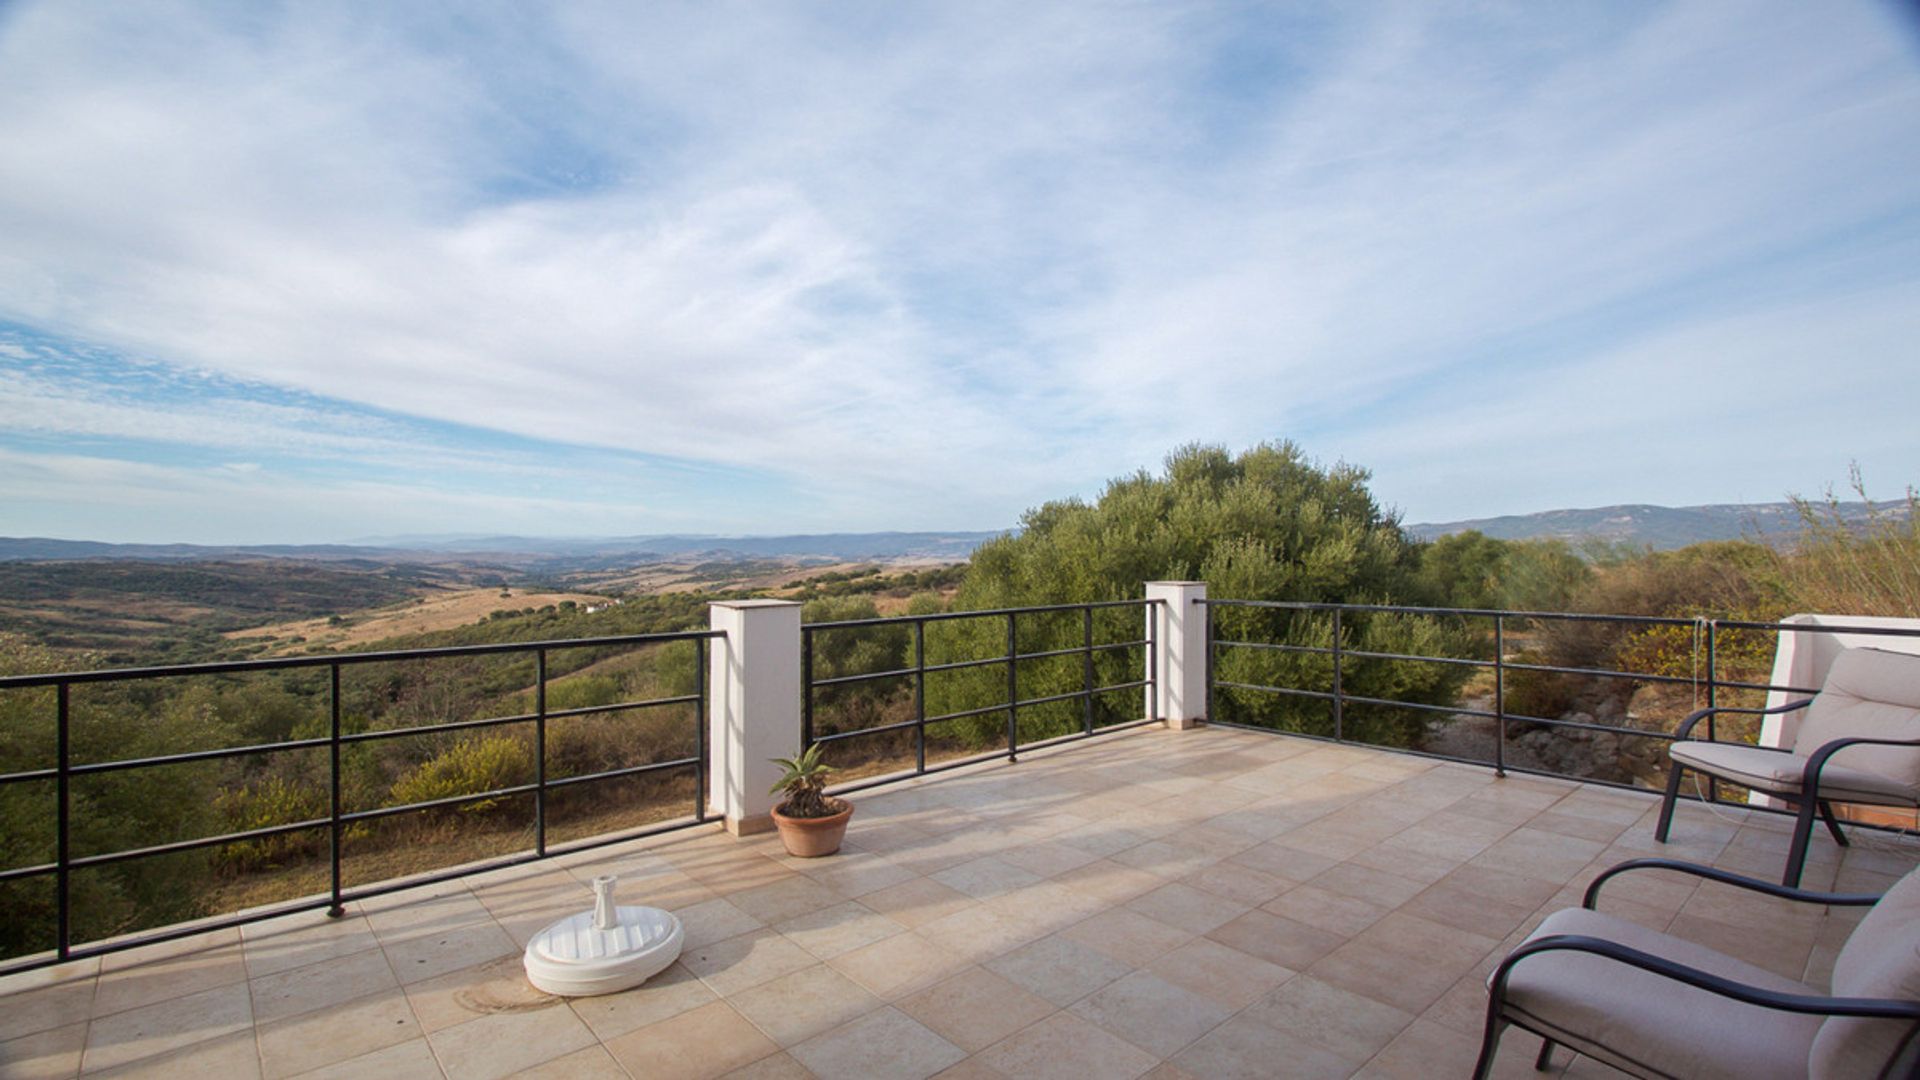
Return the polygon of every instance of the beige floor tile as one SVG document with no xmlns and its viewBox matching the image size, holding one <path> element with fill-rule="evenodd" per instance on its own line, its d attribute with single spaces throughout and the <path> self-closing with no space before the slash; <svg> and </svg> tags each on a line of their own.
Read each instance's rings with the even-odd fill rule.
<svg viewBox="0 0 1920 1080">
<path fill-rule="evenodd" d="M 386 943 L 383 949 L 395 974 L 403 984 L 410 984 L 500 957 L 520 954 L 523 947 L 492 921 L 415 935 Z"/>
<path fill-rule="evenodd" d="M 1121 908 L 1116 908 L 1087 919 L 1061 932 L 1065 937 L 1102 952 L 1134 967 L 1146 966 L 1161 955 L 1183 944 L 1195 936 L 1189 932 L 1141 914 Z"/>
<path fill-rule="evenodd" d="M 103 957 L 101 972 L 92 1002 L 92 1016 L 102 1016 L 220 986 L 244 981 L 248 975 L 238 930 L 230 929 Z"/>
<path fill-rule="evenodd" d="M 806 860 L 796 869 L 810 878 L 846 898 L 855 899 L 875 891 L 914 880 L 919 875 L 881 856 L 868 853 L 844 852 L 830 860 Z"/>
<path fill-rule="evenodd" d="M 262 1076 L 261 1063 L 252 1031 L 241 1031 L 221 1038 L 197 1042 L 162 1055 L 146 1058 L 109 1070 L 88 1073 L 88 1077 L 115 1078 L 122 1080 L 168 1080 L 180 1077 L 217 1077 L 221 1080 L 255 1080 Z M 10 1065 L 6 1075 L 13 1076 Z"/>
<path fill-rule="evenodd" d="M 973 966 L 930 988 L 897 1001 L 896 1007 L 945 1039 L 971 1054 L 1055 1012 L 1054 1004 L 987 969 Z"/>
<path fill-rule="evenodd" d="M 1120 904 L 1159 887 L 1165 883 L 1164 879 L 1150 872 L 1106 859 L 1100 859 L 1059 875 L 1052 879 L 1057 884 L 1111 905 Z"/>
<path fill-rule="evenodd" d="M 260 1024 L 337 1004 L 399 986 L 383 952 L 374 949 L 258 978 L 250 982 L 254 1022 Z"/>
<path fill-rule="evenodd" d="M 1574 877 L 1605 849 L 1605 844 L 1523 827 L 1507 835 L 1470 861 L 1474 865 L 1559 884 Z"/>
<path fill-rule="evenodd" d="M 778 923 L 774 928 L 817 957 L 826 959 L 904 932 L 906 928 L 856 901 L 846 901 Z"/>
<path fill-rule="evenodd" d="M 1315 876 L 1306 883 L 1314 887 L 1390 909 L 1406 902 L 1426 887 L 1426 882 L 1352 862 L 1344 862 Z"/>
<path fill-rule="evenodd" d="M 1343 1080 L 1354 1073 L 1362 1063 L 1347 1060 L 1306 1039 L 1301 1033 L 1279 1031 L 1242 1015 L 1227 1021 L 1176 1055 L 1171 1063 L 1191 1074 L 1211 1080 L 1268 1080 L 1280 1074 L 1292 1080 Z"/>
<path fill-rule="evenodd" d="M 569 999 L 569 1005 L 602 1042 L 639 1028 L 647 1026 L 714 1001 L 717 997 L 709 987 L 682 964 L 676 963 L 639 986 L 616 993 Z M 537 993 L 527 986 L 528 993 Z"/>
<path fill-rule="evenodd" d="M 440 1080 L 444 1075 L 426 1038 L 415 1038 L 330 1066 L 300 1074 L 295 1080 L 356 1080 L 376 1077 L 380 1080 Z"/>
<path fill-rule="evenodd" d="M 1157 1059 L 1168 1058 L 1232 1016 L 1234 1009 L 1147 972 L 1133 972 L 1072 1006 L 1071 1011 L 1152 1054 Z"/>
<path fill-rule="evenodd" d="M 911 880 L 866 894 L 860 899 L 863 905 L 909 928 L 920 926 L 974 906 L 977 902 L 974 898 L 931 879 L 916 877 Z"/>
<path fill-rule="evenodd" d="M 1411 1013 L 1308 976 L 1301 976 L 1285 984 L 1242 1013 L 1246 1018 L 1258 1021 L 1274 1029 L 1299 1035 L 1347 1060 L 1364 1063 L 1415 1020 Z"/>
<path fill-rule="evenodd" d="M 1437 1075 L 1470 1076 L 1477 1061 L 1481 1039 L 1476 1035 L 1469 1035 L 1422 1020 L 1416 1020 L 1368 1063 L 1368 1075 L 1411 1080 L 1426 1080 Z M 1504 1053 L 1496 1059 L 1495 1076 L 1502 1080 L 1549 1075 L 1533 1071 L 1532 1060 L 1538 1049 L 1538 1039 L 1522 1038 L 1514 1045 L 1503 1046 Z M 1563 1065 L 1572 1055 L 1563 1049 L 1557 1055 Z"/>
<path fill-rule="evenodd" d="M 218 1038 L 248 1029 L 252 1022 L 250 1001 L 246 985 L 238 982 L 95 1019 L 89 1027 L 82 1067 L 90 1073 L 153 1057 L 199 1042 Z"/>
<path fill-rule="evenodd" d="M 920 926 L 914 932 L 937 946 L 977 964 L 1043 935 L 1045 929 L 1003 915 L 982 904 L 976 905 Z"/>
<path fill-rule="evenodd" d="M 772 882 L 728 894 L 728 901 L 743 912 L 767 925 L 771 925 L 843 902 L 844 897 L 832 889 L 804 875 L 794 873 Z"/>
<path fill-rule="evenodd" d="M 1130 1080 L 1143 1075 L 1158 1063 L 1153 1056 L 1069 1011 L 1062 1011 L 1023 1030 L 978 1054 L 983 1064 L 1010 1077 L 1030 1078 L 1034 1080 L 1085 1080 L 1093 1076 L 1109 1080 Z"/>
<path fill-rule="evenodd" d="M 563 1003 L 557 1000 L 542 1008 L 488 1015 L 430 1033 L 428 1039 L 449 1080 L 488 1080 L 512 1075 L 529 1068 L 550 1062 L 596 1043 L 591 1030 Z"/>
<path fill-rule="evenodd" d="M 1257 908 L 1210 932 L 1206 937 L 1216 942 L 1274 964 L 1294 970 L 1303 970 L 1348 940 L 1340 935 L 1288 919 Z"/>
<path fill-rule="evenodd" d="M 1173 882 L 1135 898 L 1125 905 L 1128 909 L 1193 934 L 1204 934 L 1238 917 L 1252 906 L 1179 882 Z"/>
<path fill-rule="evenodd" d="M 1255 907 L 1270 901 L 1292 885 L 1292 881 L 1230 861 L 1223 861 L 1197 871 L 1182 879 L 1183 883 L 1242 904 L 1248 907 Z"/>
<path fill-rule="evenodd" d="M 489 920 L 491 916 L 485 906 L 459 880 L 428 887 L 432 890 L 413 890 L 372 899 L 363 905 L 368 925 L 382 942 L 391 942 L 421 934 L 435 934 Z"/>
<path fill-rule="evenodd" d="M 1037 874 L 990 856 L 970 860 L 932 873 L 928 877 L 979 900 L 987 900 L 1039 882 L 1043 879 Z"/>
<path fill-rule="evenodd" d="M 725 1002 L 714 1002 L 607 1041 L 606 1048 L 631 1076 L 662 1080 L 694 1080 L 719 1076 L 778 1052 L 780 1048 Z"/>
<path fill-rule="evenodd" d="M 692 949 L 763 928 L 764 923 L 735 906 L 728 899 L 716 898 L 675 911 L 683 926 L 683 948 Z"/>
<path fill-rule="evenodd" d="M 965 958 L 934 944 L 918 934 L 910 932 L 886 938 L 869 945 L 838 954 L 829 961 L 830 966 L 846 975 L 871 993 L 888 1000 L 914 992 L 942 979 L 964 967 L 969 963 Z"/>
<path fill-rule="evenodd" d="M 1497 941 L 1445 927 L 1413 916 L 1393 913 L 1306 969 L 1313 977 L 1416 1015 L 1425 1009 L 1498 946 Z"/>
<path fill-rule="evenodd" d="M 841 1025 L 882 1006 L 883 1001 L 835 970 L 821 963 L 761 984 L 729 997 L 728 1003 L 774 1041 L 785 1048 Z"/>
<path fill-rule="evenodd" d="M 487 963 L 411 984 L 404 988 L 410 1005 L 424 1033 L 430 1034 L 441 1029 L 498 1013 L 544 1008 L 560 999 L 534 988 L 526 979 L 520 956 L 498 958 Z"/>
<path fill-rule="evenodd" d="M 1439 854 L 1410 847 L 1396 845 L 1403 832 L 1375 847 L 1359 853 L 1348 860 L 1349 864 L 1387 872 L 1420 883 L 1433 883 L 1460 866 L 1462 861 Z"/>
<path fill-rule="evenodd" d="M 818 959 L 783 936 L 771 930 L 761 930 L 683 952 L 679 962 L 702 979 L 716 994 L 724 997 L 733 995 L 759 984 L 818 963 Z"/>
<path fill-rule="evenodd" d="M 628 1074 L 603 1046 L 595 1045 L 562 1056 L 514 1074 L 515 1080 L 629 1080 Z"/>
<path fill-rule="evenodd" d="M 1032 842 L 998 853 L 998 859 L 1043 878 L 1050 878 L 1085 865 L 1099 857 L 1093 853 L 1056 840 L 1051 839 Z"/>
<path fill-rule="evenodd" d="M 260 1026 L 257 1030 L 259 1054 L 265 1076 L 275 1080 L 342 1062 L 395 1044 L 418 1038 L 422 1033 L 403 994 L 396 990 Z"/>
<path fill-rule="evenodd" d="M 850 1023 L 790 1048 L 791 1055 L 813 1073 L 822 1077 L 859 1077 L 874 1080 L 923 1080 L 961 1061 L 966 1053 L 898 1010 L 889 1007 L 871 1012 Z"/>
<path fill-rule="evenodd" d="M 350 913 L 338 919 L 330 919 L 322 911 L 298 913 L 242 927 L 245 962 L 250 976 L 255 978 L 378 947 L 378 940 L 364 918 Z"/>
<path fill-rule="evenodd" d="M 1236 1010 L 1244 1008 L 1295 976 L 1293 971 L 1205 938 L 1197 938 L 1161 956 L 1144 969 L 1170 982 Z"/>
<path fill-rule="evenodd" d="M 813 1080 L 814 1074 L 786 1052 L 781 1052 L 725 1074 L 726 1080 Z"/>
<path fill-rule="evenodd" d="M 0 1040 L 6 1040 L 83 1021 L 91 1017 L 97 977 L 90 975 L 75 975 L 61 981 L 12 992 L 0 997 Z M 40 972 L 28 972 L 9 977 L 8 982 L 21 983 Z"/>
<path fill-rule="evenodd" d="M 1339 864 L 1339 858 L 1307 851 L 1283 843 L 1288 833 L 1280 838 L 1260 844 L 1229 857 L 1227 862 L 1248 867 L 1278 878 L 1289 884 L 1299 884 Z"/>
<path fill-rule="evenodd" d="M 986 963 L 989 969 L 1058 1006 L 1067 1006 L 1132 971 L 1132 965 L 1058 933 L 1015 949 Z"/>
<path fill-rule="evenodd" d="M 1306 884 L 1291 889 L 1263 906 L 1264 910 L 1291 920 L 1346 937 L 1356 934 L 1370 926 L 1389 911 L 1389 907 L 1329 891 L 1314 884 Z"/>
<path fill-rule="evenodd" d="M 78 1023 L 37 1031 L 0 1042 L 0 1071 L 7 1077 L 22 1080 L 48 1080 L 75 1076 L 79 1073 L 89 1024 L 83 1020 Z"/>
<path fill-rule="evenodd" d="M 1538 908 L 1539 904 L 1514 903 L 1468 890 L 1450 879 L 1444 879 L 1401 906 L 1401 911 L 1442 925 L 1496 939 L 1505 937 Z"/>
</svg>

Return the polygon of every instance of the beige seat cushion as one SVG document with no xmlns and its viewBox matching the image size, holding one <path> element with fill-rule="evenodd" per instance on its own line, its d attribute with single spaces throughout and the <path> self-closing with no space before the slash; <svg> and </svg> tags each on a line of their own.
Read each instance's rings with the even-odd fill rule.
<svg viewBox="0 0 1920 1080">
<path fill-rule="evenodd" d="M 1821 690 L 1809 704 L 1797 731 L 1794 753 L 1805 758 L 1833 739 L 1856 736 L 1920 741 L 1920 656 L 1868 648 L 1843 649 L 1830 667 Z M 1880 745 L 1846 747 L 1835 754 L 1828 768 L 1839 765 L 1885 778 L 1883 782 L 1920 792 L 1920 747 L 1905 748 Z"/>
<path fill-rule="evenodd" d="M 1873 907 L 1848 938 L 1835 962 L 1831 991 L 1835 996 L 1920 1001 L 1920 869 L 1903 876 Z M 1826 1021 L 1814 1043 L 1810 1061 L 1813 1078 L 1835 1078 L 1877 1075 L 1914 1027 L 1903 1021 L 1834 1018 Z M 1911 1064 L 1914 1053 L 1910 1050 L 1905 1062 Z"/>
<path fill-rule="evenodd" d="M 1807 759 L 1794 753 L 1742 744 L 1688 740 L 1672 743 L 1668 752 L 1675 762 L 1756 790 L 1791 796 L 1800 793 Z M 1822 768 L 1819 796 L 1835 801 L 1909 806 L 1920 801 L 1920 787 L 1880 773 L 1860 770 L 1841 762 L 1844 751 Z"/>
<path fill-rule="evenodd" d="M 1810 1049 L 1824 1019 L 1751 1006 L 1589 953 L 1554 951 L 1522 959 L 1513 969 L 1508 984 L 1509 1014 L 1529 1028 L 1635 1075 L 1752 1080 L 1806 1078 Z M 1823 992 L 1704 947 L 1605 914 L 1577 908 L 1559 911 L 1547 918 L 1528 940 L 1564 933 L 1598 937 L 1739 982 L 1777 991 L 1824 996 Z"/>
</svg>

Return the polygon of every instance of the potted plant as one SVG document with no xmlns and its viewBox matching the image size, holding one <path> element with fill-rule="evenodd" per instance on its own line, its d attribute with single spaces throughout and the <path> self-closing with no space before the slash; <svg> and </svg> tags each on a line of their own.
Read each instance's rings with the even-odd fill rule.
<svg viewBox="0 0 1920 1080">
<path fill-rule="evenodd" d="M 796 757 L 770 759 L 786 771 L 770 790 L 770 794 L 784 791 L 786 798 L 772 810 L 772 816 L 789 853 L 798 857 L 820 857 L 838 852 L 853 809 L 852 803 L 824 794 L 825 777 L 832 769 L 821 761 L 820 746 L 816 744 L 807 748 Z"/>
</svg>

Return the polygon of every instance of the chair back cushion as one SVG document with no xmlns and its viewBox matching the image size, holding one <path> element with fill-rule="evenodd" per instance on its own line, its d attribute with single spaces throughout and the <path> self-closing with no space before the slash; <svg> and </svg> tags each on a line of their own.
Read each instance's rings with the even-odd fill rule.
<svg viewBox="0 0 1920 1080">
<path fill-rule="evenodd" d="M 1866 648 L 1843 650 L 1832 664 L 1823 687 L 1806 709 L 1795 740 L 1794 753 L 1804 759 L 1830 740 L 1854 736 L 1920 740 L 1920 656 Z M 1920 747 L 1908 748 L 1877 745 L 1845 747 L 1830 759 L 1833 763 L 1887 778 L 1920 793 Z"/>
<path fill-rule="evenodd" d="M 1919 868 L 1899 880 L 1866 915 L 1847 940 L 1835 962 L 1831 990 L 1833 996 L 1920 1001 L 1920 872 Z M 1816 1078 L 1875 1077 L 1899 1053 L 1903 1061 L 1912 1061 L 1918 1046 L 1901 1046 L 1916 1025 L 1902 1021 L 1833 1017 L 1824 1022 L 1810 1050 L 1809 1075 Z"/>
</svg>

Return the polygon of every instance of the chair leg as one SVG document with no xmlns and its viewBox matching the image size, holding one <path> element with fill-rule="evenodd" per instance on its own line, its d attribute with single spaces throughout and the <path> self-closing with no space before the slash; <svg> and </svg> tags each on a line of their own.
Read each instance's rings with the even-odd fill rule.
<svg viewBox="0 0 1920 1080">
<path fill-rule="evenodd" d="M 1491 1071 L 1505 1025 L 1500 1016 L 1498 1005 L 1490 1001 L 1482 1045 L 1473 1075 L 1473 1080 L 1486 1080 L 1491 1075 Z"/>
<path fill-rule="evenodd" d="M 1818 800 L 1819 810 L 1830 834 L 1837 844 L 1842 847 L 1850 846 L 1850 842 L 1841 829 L 1837 820 L 1831 804 L 1828 800 Z"/>
<path fill-rule="evenodd" d="M 1819 799 L 1803 797 L 1800 802 L 1782 884 L 1788 887 L 1798 887 L 1809 845 L 1812 827 Z"/>
<path fill-rule="evenodd" d="M 1672 818 L 1682 778 L 1683 767 L 1676 761 L 1672 766 L 1666 787 L 1655 835 L 1656 842 L 1667 843 Z"/>
<path fill-rule="evenodd" d="M 1542 1046 L 1535 1063 L 1535 1070 L 1544 1072 L 1551 1068 L 1551 1055 L 1557 1044 L 1551 1039 L 1543 1038 Z"/>
</svg>

